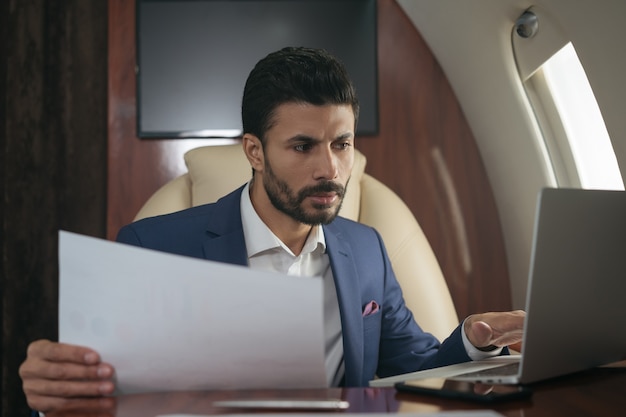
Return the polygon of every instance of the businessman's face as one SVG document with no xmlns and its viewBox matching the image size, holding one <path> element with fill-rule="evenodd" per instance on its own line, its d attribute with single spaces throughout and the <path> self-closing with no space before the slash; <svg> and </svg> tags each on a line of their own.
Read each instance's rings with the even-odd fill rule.
<svg viewBox="0 0 626 417">
<path fill-rule="evenodd" d="M 266 194 L 275 208 L 301 223 L 312 225 L 329 223 L 335 218 L 341 206 L 354 161 L 354 115 L 351 107 L 347 105 L 330 105 L 320 106 L 298 103 L 286 103 L 276 109 L 273 126 L 268 130 L 263 151 L 264 156 L 263 183 Z"/>
</svg>

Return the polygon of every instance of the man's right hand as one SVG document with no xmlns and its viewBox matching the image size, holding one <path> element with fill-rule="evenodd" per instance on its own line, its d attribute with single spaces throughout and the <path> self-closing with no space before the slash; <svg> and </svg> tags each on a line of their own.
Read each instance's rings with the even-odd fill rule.
<svg viewBox="0 0 626 417">
<path fill-rule="evenodd" d="M 98 353 L 91 349 L 85 347 L 53 342 L 46 340 L 38 340 L 29 345 L 26 359 L 20 367 L 19 372 L 23 382 L 23 389 L 29 406 L 33 409 L 44 413 L 59 410 L 66 410 L 109 409 L 115 407 L 115 399 L 107 396 L 111 395 L 115 388 L 113 380 L 114 368 L 109 364 L 102 362 Z"/>
</svg>

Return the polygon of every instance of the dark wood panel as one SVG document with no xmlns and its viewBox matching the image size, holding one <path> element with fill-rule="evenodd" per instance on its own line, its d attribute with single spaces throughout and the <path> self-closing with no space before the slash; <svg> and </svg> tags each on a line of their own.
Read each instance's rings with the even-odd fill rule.
<svg viewBox="0 0 626 417">
<path fill-rule="evenodd" d="M 57 338 L 57 306 L 58 292 L 57 233 L 59 228 L 103 238 L 105 233 L 106 107 L 106 2 L 22 0 L 18 2 L 2 2 L 0 9 L 1 80 L 0 89 L 3 104 L 0 111 L 2 144 L 0 148 L 1 176 L 0 285 L 2 340 L 1 416 L 29 415 L 22 391 L 17 369 L 25 356 L 27 344 L 36 338 Z"/>
<path fill-rule="evenodd" d="M 357 147 L 369 158 L 367 171 L 387 184 L 405 200 L 422 225 L 434 249 L 450 287 L 459 315 L 464 316 L 473 312 L 510 309 L 511 299 L 502 235 L 491 189 L 474 139 L 456 99 L 440 67 L 422 38 L 395 1 L 379 0 L 378 31 L 379 53 L 380 131 L 378 136 L 358 138 Z M 109 151 L 107 236 L 112 240 L 121 226 L 130 222 L 143 203 L 157 188 L 185 170 L 181 163 L 184 150 L 205 144 L 198 140 L 141 140 L 136 137 L 134 11 L 133 1 L 109 0 Z"/>
</svg>

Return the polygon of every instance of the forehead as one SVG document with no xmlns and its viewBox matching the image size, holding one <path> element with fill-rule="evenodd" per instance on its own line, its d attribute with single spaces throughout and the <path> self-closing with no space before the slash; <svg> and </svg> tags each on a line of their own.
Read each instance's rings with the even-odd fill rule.
<svg viewBox="0 0 626 417">
<path fill-rule="evenodd" d="M 338 137 L 347 133 L 354 133 L 355 123 L 355 119 L 353 110 L 351 106 L 347 104 L 338 105 L 334 104 L 316 105 L 305 103 L 289 102 L 277 106 L 273 114 L 271 126 L 267 133 L 271 137 L 276 135 L 281 136 L 305 135 L 314 138 Z"/>
</svg>

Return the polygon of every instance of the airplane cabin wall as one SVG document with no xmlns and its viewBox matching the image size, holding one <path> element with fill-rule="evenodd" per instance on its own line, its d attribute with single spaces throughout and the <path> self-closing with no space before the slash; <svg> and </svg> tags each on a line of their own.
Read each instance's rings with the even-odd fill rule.
<svg viewBox="0 0 626 417">
<path fill-rule="evenodd" d="M 623 177 L 626 180 L 626 121 L 623 102 L 626 95 L 626 84 L 623 80 L 626 73 L 626 49 L 623 44 L 623 18 L 626 14 L 626 3 L 621 0 L 594 1 L 538 0 L 531 2 L 523 0 L 479 0 L 468 2 L 449 0 L 397 0 L 427 43 L 448 77 L 476 139 L 493 189 L 502 225 L 508 261 L 514 308 L 524 308 L 537 194 L 540 188 L 555 184 L 546 154 L 538 140 L 539 132 L 516 69 L 511 43 L 511 35 L 515 21 L 528 7 L 537 6 L 547 11 L 573 43 L 586 72 L 603 115 Z"/>
</svg>

